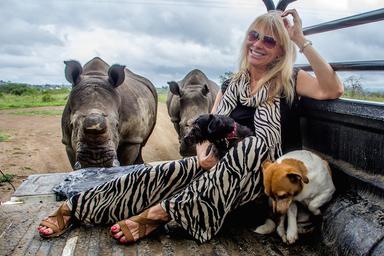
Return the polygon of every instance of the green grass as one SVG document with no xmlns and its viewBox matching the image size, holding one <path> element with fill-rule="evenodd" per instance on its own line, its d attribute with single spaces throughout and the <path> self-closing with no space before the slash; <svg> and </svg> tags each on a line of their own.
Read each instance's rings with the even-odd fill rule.
<svg viewBox="0 0 384 256">
<path fill-rule="evenodd" d="M 67 100 L 68 93 L 59 93 L 57 94 L 50 94 L 50 101 L 43 101 L 44 94 L 23 95 L 3 94 L 0 98 L 0 109 L 26 108 L 30 107 L 53 106 L 64 106 Z"/>
<path fill-rule="evenodd" d="M 165 103 L 167 98 L 167 94 L 158 94 L 158 102 L 161 103 Z"/>
<path fill-rule="evenodd" d="M 3 142 L 8 140 L 10 136 L 6 134 L 4 134 L 0 132 L 0 142 Z"/>
<path fill-rule="evenodd" d="M 156 88 L 158 96 L 158 102 L 161 103 L 165 103 L 167 98 L 168 92 L 168 87 L 163 87 L 161 88 Z"/>
<path fill-rule="evenodd" d="M 348 93 L 346 93 L 341 97 L 349 99 L 354 99 L 367 101 L 378 102 L 384 102 L 384 98 L 383 96 L 365 95 L 353 95 L 353 96 Z"/>
<path fill-rule="evenodd" d="M 24 111 L 20 111 L 12 112 L 10 113 L 16 115 L 31 116 L 58 116 L 62 115 L 63 111 L 61 110 L 28 110 Z"/>
<path fill-rule="evenodd" d="M 15 175 L 13 174 L 0 174 L 0 183 L 7 182 L 11 182 L 13 178 Z"/>
<path fill-rule="evenodd" d="M 47 92 L 19 95 L 4 93 L 0 94 L 0 109 L 7 109 L 28 108 L 32 107 L 55 106 L 65 106 L 69 92 L 69 90 L 67 91 L 60 90 L 57 92 L 53 91 L 48 93 Z M 19 112 L 14 112 L 14 114 L 19 115 L 60 115 L 63 113 L 59 111 L 29 111 L 25 112 L 21 111 Z M 166 103 L 167 93 L 167 89 L 163 88 L 157 88 L 158 96 L 158 102 L 162 103 Z"/>
<path fill-rule="evenodd" d="M 48 91 L 30 94 L 18 95 L 3 93 L 0 96 L 0 109 L 8 109 L 27 108 L 31 107 L 54 106 L 65 106 L 69 92 L 69 88 L 68 90 Z M 354 95 L 347 91 L 346 91 L 342 98 L 354 99 L 377 102 L 384 102 L 384 97 L 380 94 L 372 94 Z M 12 114 L 19 115 L 47 115 L 45 116 L 61 115 L 62 114 L 61 110 L 33 110 L 29 111 L 17 111 Z M 158 103 L 165 103 L 167 98 L 168 88 L 157 88 L 158 98 Z M 0 137 L 0 140 L 3 139 L 5 138 Z"/>
</svg>

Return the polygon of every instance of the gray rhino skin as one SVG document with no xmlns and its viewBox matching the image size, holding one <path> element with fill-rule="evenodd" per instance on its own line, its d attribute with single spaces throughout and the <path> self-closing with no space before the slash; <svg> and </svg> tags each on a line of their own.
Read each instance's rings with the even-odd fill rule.
<svg viewBox="0 0 384 256">
<path fill-rule="evenodd" d="M 188 132 L 191 124 L 196 117 L 202 114 L 210 113 L 219 89 L 218 85 L 214 82 L 208 79 L 208 77 L 201 71 L 197 69 L 194 69 L 185 76 L 181 81 L 177 82 L 174 81 L 168 82 L 170 90 L 169 90 L 166 103 L 169 116 L 174 125 L 174 127 L 178 134 L 180 147 L 179 151 L 181 156 L 190 156 L 196 154 L 195 147 L 187 146 L 182 139 Z"/>
<path fill-rule="evenodd" d="M 117 64 L 110 66 L 100 58 L 95 57 L 82 67 L 78 61 L 65 61 L 65 77 L 72 85 L 72 89 L 68 98 L 62 117 L 62 143 L 66 146 L 66 150 L 70 163 L 74 169 L 89 167 L 106 167 L 143 163 L 141 152 L 142 148 L 146 143 L 155 126 L 157 111 L 157 91 L 150 81 L 132 72 L 123 66 Z"/>
</svg>

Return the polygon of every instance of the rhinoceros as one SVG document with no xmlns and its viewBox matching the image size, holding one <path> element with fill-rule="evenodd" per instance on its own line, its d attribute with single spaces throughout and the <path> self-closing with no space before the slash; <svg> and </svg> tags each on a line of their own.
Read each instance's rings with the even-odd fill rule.
<svg viewBox="0 0 384 256">
<path fill-rule="evenodd" d="M 217 94 L 219 89 L 218 85 L 213 81 L 209 80 L 207 76 L 201 71 L 197 69 L 194 69 L 187 74 L 182 80 L 178 82 L 172 81 L 168 82 L 169 86 L 169 90 L 166 102 L 168 113 L 176 131 L 178 134 L 180 146 L 179 151 L 181 156 L 190 156 L 196 154 L 195 148 L 185 144 L 182 138 L 189 132 L 190 126 L 195 118 L 201 114 L 205 114 L 210 112 L 214 103 Z"/>
<path fill-rule="evenodd" d="M 61 120 L 62 132 L 62 143 L 66 146 L 66 150 L 70 163 L 74 169 L 89 167 L 107 167 L 143 163 L 141 152 L 142 148 L 146 143 L 155 126 L 157 113 L 157 93 L 155 88 L 149 80 L 134 73 L 123 66 L 117 64 L 110 66 L 99 57 L 95 57 L 83 66 L 76 60 L 65 61 L 65 77 L 72 85 L 72 89 L 69 95 Z"/>
</svg>

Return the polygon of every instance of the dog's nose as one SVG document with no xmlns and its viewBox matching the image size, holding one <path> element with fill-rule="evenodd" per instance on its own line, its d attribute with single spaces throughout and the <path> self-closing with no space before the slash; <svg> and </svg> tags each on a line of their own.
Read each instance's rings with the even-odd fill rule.
<svg viewBox="0 0 384 256">
<path fill-rule="evenodd" d="M 190 145 L 186 143 L 184 142 L 186 141 L 180 141 L 180 151 L 179 149 L 180 155 L 181 155 L 185 157 L 186 156 L 191 156 L 196 155 L 196 151 L 194 146 L 193 148 L 193 144 L 191 145 Z"/>
<path fill-rule="evenodd" d="M 185 143 L 187 145 L 192 145 L 193 143 L 191 136 L 187 135 L 185 135 L 182 139 L 181 143 Z"/>
</svg>

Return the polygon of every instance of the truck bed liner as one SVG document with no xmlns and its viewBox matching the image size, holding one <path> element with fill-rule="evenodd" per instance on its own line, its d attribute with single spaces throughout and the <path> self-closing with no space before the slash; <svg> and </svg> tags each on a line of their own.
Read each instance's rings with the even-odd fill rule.
<svg viewBox="0 0 384 256">
<path fill-rule="evenodd" d="M 61 237 L 53 239 L 41 239 L 36 230 L 41 219 L 56 208 L 60 203 L 46 203 L 42 204 L 34 203 L 32 204 L 2 205 L 0 211 L 0 255 L 101 255 L 226 255 L 329 255 L 323 245 L 317 239 L 301 239 L 297 244 L 289 246 L 282 243 L 280 239 L 274 235 L 270 236 L 257 235 L 243 226 L 233 225 L 227 223 L 223 230 L 211 241 L 203 244 L 199 244 L 189 237 L 174 223 L 169 224 L 169 229 L 160 229 L 149 237 L 135 244 L 126 246 L 120 245 L 110 237 L 107 226 L 82 226 L 69 231 Z"/>
<path fill-rule="evenodd" d="M 54 176 L 62 178 L 61 174 L 50 174 L 46 176 L 32 175 L 20 188 L 15 194 L 12 201 L 24 201 L 24 203 L 4 204 L 0 206 L 0 255 L 125 255 L 226 255 L 314 255 L 331 255 L 321 240 L 318 234 L 300 238 L 296 245 L 285 245 L 277 235 L 259 235 L 251 231 L 253 220 L 245 221 L 240 212 L 229 217 L 221 231 L 215 238 L 206 243 L 200 244 L 187 235 L 176 223 L 172 222 L 156 231 L 150 236 L 135 244 L 126 246 L 120 245 L 109 236 L 109 226 L 82 226 L 69 231 L 59 238 L 49 239 L 41 239 L 36 229 L 42 218 L 55 210 L 61 204 L 49 199 L 53 197 L 48 195 L 42 190 L 50 188 L 46 185 L 47 180 L 55 181 Z M 34 192 L 27 195 L 22 191 L 30 186 L 34 182 Z M 39 186 L 39 182 L 45 182 L 44 186 Z M 41 197 L 39 202 L 39 193 Z"/>
</svg>

